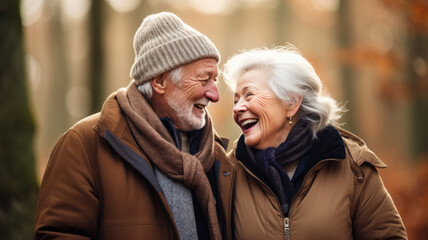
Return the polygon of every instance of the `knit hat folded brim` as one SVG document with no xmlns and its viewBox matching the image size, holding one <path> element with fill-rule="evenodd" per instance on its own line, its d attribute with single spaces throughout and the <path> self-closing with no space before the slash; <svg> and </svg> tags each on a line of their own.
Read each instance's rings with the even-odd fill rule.
<svg viewBox="0 0 428 240">
<path fill-rule="evenodd" d="M 213 58 L 220 62 L 220 55 L 216 47 L 207 37 L 183 22 L 182 20 L 172 13 L 164 12 L 152 15 L 145 18 L 136 33 L 134 40 L 135 60 L 130 72 L 130 76 L 134 79 L 137 85 L 140 85 L 159 75 L 184 65 L 203 58 Z"/>
</svg>

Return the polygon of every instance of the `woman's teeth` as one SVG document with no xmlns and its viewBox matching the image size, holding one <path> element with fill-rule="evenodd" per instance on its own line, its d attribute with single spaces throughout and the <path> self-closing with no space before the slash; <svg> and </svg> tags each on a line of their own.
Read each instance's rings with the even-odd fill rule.
<svg viewBox="0 0 428 240">
<path fill-rule="evenodd" d="M 243 120 L 245 121 L 241 122 L 241 126 L 245 129 L 248 129 L 257 123 L 259 121 L 256 119 L 246 119 L 248 120 Z"/>
</svg>

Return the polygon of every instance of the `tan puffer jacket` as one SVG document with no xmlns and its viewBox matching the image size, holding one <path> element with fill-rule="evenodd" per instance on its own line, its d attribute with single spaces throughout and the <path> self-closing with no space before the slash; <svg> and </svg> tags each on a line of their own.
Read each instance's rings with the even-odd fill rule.
<svg viewBox="0 0 428 240">
<path fill-rule="evenodd" d="M 236 157 L 236 146 L 230 154 L 231 160 L 236 164 L 236 172 L 233 201 L 233 218 L 235 239 L 256 240 L 269 239 L 324 239 L 328 240 L 341 239 L 407 239 L 406 231 L 400 216 L 376 169 L 387 166 L 369 149 L 361 139 L 350 133 L 343 130 L 339 130 L 345 145 L 346 159 L 322 159 L 309 171 L 304 179 L 300 189 L 295 196 L 291 204 L 289 216 L 284 218 L 278 200 L 272 191 Z"/>
</svg>

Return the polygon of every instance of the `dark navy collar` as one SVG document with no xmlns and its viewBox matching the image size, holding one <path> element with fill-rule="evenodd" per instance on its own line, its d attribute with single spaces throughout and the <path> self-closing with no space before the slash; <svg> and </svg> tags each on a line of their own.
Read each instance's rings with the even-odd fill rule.
<svg viewBox="0 0 428 240">
<path fill-rule="evenodd" d="M 330 125 L 317 132 L 317 138 L 313 140 L 314 143 L 310 151 L 301 159 L 293 176 L 292 182 L 297 192 L 300 187 L 306 174 L 312 169 L 315 165 L 323 160 L 330 159 L 341 160 L 345 159 L 346 155 L 345 144 L 338 130 Z"/>
<path fill-rule="evenodd" d="M 165 118 L 160 118 L 161 121 L 173 139 L 176 146 L 180 151 L 182 147 L 181 139 L 180 135 L 178 131 L 175 127 L 173 122 L 172 121 L 169 117 L 163 117 Z M 204 128 L 201 129 L 187 132 L 187 136 L 189 140 L 189 152 L 190 154 L 194 154 L 198 152 L 199 148 L 199 143 L 202 136 L 203 130 Z"/>
<path fill-rule="evenodd" d="M 297 185 L 296 191 L 299 189 L 303 179 L 307 172 L 319 162 L 325 159 L 344 159 L 346 156 L 345 145 L 341 136 L 337 129 L 330 125 L 316 133 L 318 137 L 312 141 L 314 141 L 312 147 L 304 157 L 300 160 L 297 168 L 292 180 L 293 184 Z M 258 170 L 254 162 L 252 161 L 247 148 L 244 135 L 241 135 L 238 141 L 236 152 L 236 158 L 240 161 L 252 172 L 264 182 L 267 182 L 267 178 Z"/>
</svg>

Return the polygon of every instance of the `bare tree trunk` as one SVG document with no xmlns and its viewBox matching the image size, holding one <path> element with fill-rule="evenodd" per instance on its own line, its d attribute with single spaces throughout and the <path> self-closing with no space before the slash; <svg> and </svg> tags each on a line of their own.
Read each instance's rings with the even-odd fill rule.
<svg viewBox="0 0 428 240">
<path fill-rule="evenodd" d="M 354 86 L 353 81 L 354 81 L 352 69 L 346 62 L 340 68 L 340 76 L 343 82 L 343 86 L 344 96 L 346 100 L 346 106 L 350 111 L 346 112 L 344 116 L 344 120 L 346 124 L 346 128 L 349 130 L 355 130 L 355 127 L 353 113 L 353 108 L 355 104 L 354 97 Z M 350 16 L 351 16 L 350 12 L 349 1 L 347 0 L 340 0 L 340 6 L 338 10 L 338 45 L 341 51 L 346 52 L 349 50 L 351 43 L 349 29 L 353 29 L 350 26 Z"/>
<path fill-rule="evenodd" d="M 92 4 L 89 16 L 90 24 L 89 30 L 90 42 L 90 57 L 89 80 L 89 88 L 92 95 L 90 112 L 93 113 L 100 111 L 102 104 L 104 100 L 103 92 L 104 84 L 104 69 L 103 38 L 103 24 L 102 26 L 104 0 L 92 0 Z"/>
<path fill-rule="evenodd" d="M 409 29 L 408 48 L 407 46 L 408 58 L 408 73 L 411 97 L 410 104 L 411 138 L 412 139 L 411 148 L 413 155 L 418 159 L 422 158 L 427 159 L 428 157 L 428 146 L 427 142 L 428 130 L 428 75 L 426 72 L 428 61 L 428 35 L 422 26 L 418 26 L 413 23 L 413 31 Z M 417 60 L 422 61 L 425 66 L 425 73 L 417 73 Z"/>
<path fill-rule="evenodd" d="M 28 101 L 23 48 L 22 25 L 20 17 L 20 1 L 1 1 L 0 6 L 0 31 L 2 35 L 0 45 L 0 168 L 0 239 L 31 239 L 34 220 L 34 215 L 38 188 L 35 171 L 35 160 L 33 148 L 34 121 Z"/>
</svg>

